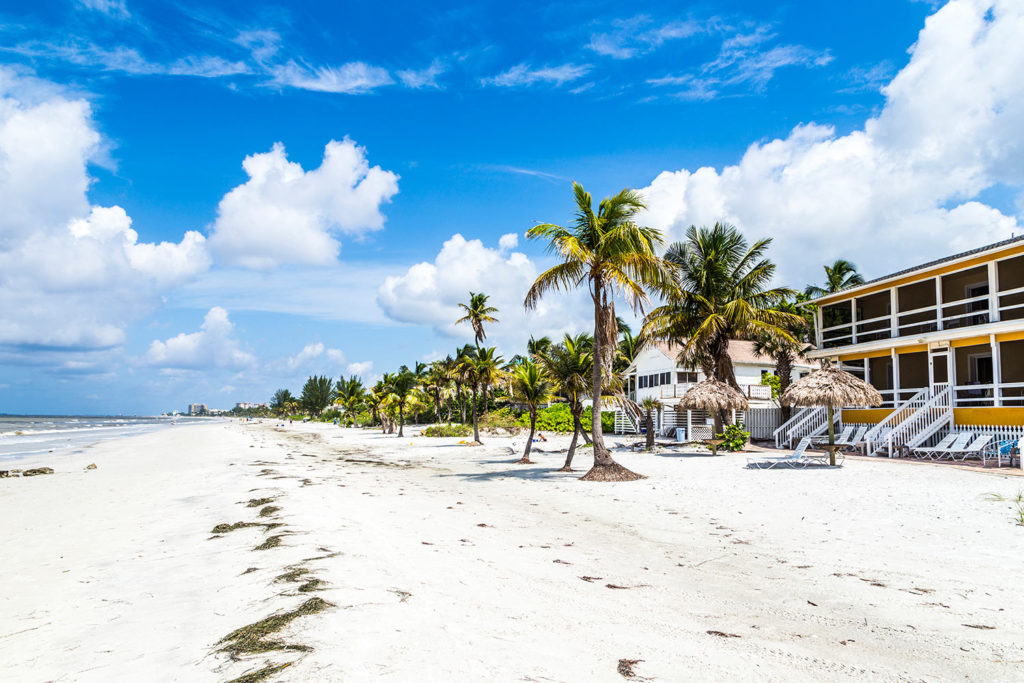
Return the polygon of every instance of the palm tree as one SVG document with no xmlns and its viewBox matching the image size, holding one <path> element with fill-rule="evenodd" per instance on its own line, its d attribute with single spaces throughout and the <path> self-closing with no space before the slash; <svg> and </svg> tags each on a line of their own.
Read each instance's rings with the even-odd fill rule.
<svg viewBox="0 0 1024 683">
<path fill-rule="evenodd" d="M 480 383 L 479 378 L 479 370 L 477 364 L 477 358 L 476 349 L 467 345 L 462 351 L 470 350 L 464 353 L 460 353 L 457 366 L 457 371 L 459 379 L 462 384 L 470 387 L 472 394 L 472 416 L 474 436 L 474 442 L 480 443 L 478 426 L 477 409 L 477 396 Z"/>
<path fill-rule="evenodd" d="M 274 394 L 269 407 L 276 412 L 282 414 L 287 408 L 288 404 L 294 401 L 294 398 L 289 389 L 278 389 Z"/>
<path fill-rule="evenodd" d="M 510 384 L 511 393 L 517 400 L 526 405 L 530 416 L 530 431 L 527 439 L 523 456 L 516 464 L 532 464 L 530 457 L 532 442 L 536 429 L 537 412 L 539 407 L 550 399 L 554 384 L 541 367 L 537 363 L 528 360 L 516 366 L 513 372 Z"/>
<path fill-rule="evenodd" d="M 539 360 L 554 383 L 558 394 L 566 400 L 573 418 L 574 430 L 565 462 L 560 471 L 571 472 L 571 466 L 580 434 L 587 435 L 581 424 L 581 416 L 583 412 L 583 401 L 590 389 L 590 379 L 592 375 L 592 356 L 590 350 L 592 343 L 589 335 L 581 334 L 574 337 L 567 334 L 561 344 L 552 347 L 547 354 L 539 356 Z"/>
<path fill-rule="evenodd" d="M 552 347 L 552 340 L 547 336 L 543 336 L 539 338 L 534 338 L 531 334 L 531 336 L 527 343 L 527 355 L 532 358 L 542 355 L 549 351 Z"/>
<path fill-rule="evenodd" d="M 467 358 L 475 358 L 477 347 L 467 344 L 457 350 L 452 369 L 453 375 L 453 380 L 456 386 L 457 399 L 460 407 L 460 420 L 462 424 L 466 424 L 466 406 L 464 397 L 463 388 L 468 383 L 465 371 L 464 363 Z"/>
<path fill-rule="evenodd" d="M 676 283 L 665 304 L 652 311 L 645 321 L 641 337 L 668 341 L 681 347 L 679 362 L 688 367 L 700 366 L 707 377 L 715 378 L 739 390 L 729 352 L 730 339 L 773 339 L 796 342 L 788 329 L 800 323 L 800 317 L 778 310 L 777 306 L 793 293 L 791 289 L 770 287 L 776 266 L 764 256 L 771 239 L 760 239 L 751 246 L 736 228 L 727 224 L 717 223 L 712 227 L 689 227 L 685 242 L 672 244 L 664 257 L 674 271 Z M 716 415 L 716 429 L 720 431 L 722 415 Z"/>
<path fill-rule="evenodd" d="M 490 314 L 498 312 L 497 308 L 487 305 L 489 296 L 483 293 L 470 292 L 470 304 L 458 303 L 466 314 L 454 323 L 459 324 L 469 322 L 473 330 L 477 347 L 486 337 L 483 323 L 493 323 L 500 322 Z"/>
<path fill-rule="evenodd" d="M 366 391 L 362 381 L 358 376 L 352 375 L 348 379 L 342 378 L 338 380 L 336 391 L 336 401 L 343 407 L 346 418 L 353 418 L 365 401 L 366 397 Z"/>
<path fill-rule="evenodd" d="M 648 300 L 647 288 L 662 293 L 667 292 L 670 280 L 665 263 L 654 251 L 663 242 L 660 231 L 637 225 L 633 220 L 645 207 L 639 194 L 626 188 L 616 195 L 602 200 L 595 213 L 591 196 L 579 183 L 573 183 L 577 217 L 570 228 L 549 224 L 537 225 L 528 231 L 527 238 L 548 240 L 548 250 L 557 254 L 563 261 L 541 274 L 527 293 L 524 304 L 527 309 L 535 308 L 544 294 L 552 290 L 567 290 L 586 285 L 591 295 L 594 308 L 594 325 L 592 385 L 592 429 L 594 466 L 582 479 L 598 481 L 634 480 L 641 477 L 615 462 L 602 437 L 601 406 L 602 389 L 611 375 L 617 339 L 617 324 L 613 300 L 620 292 L 634 310 L 641 311 Z"/>
<path fill-rule="evenodd" d="M 448 388 L 451 382 L 448 366 L 452 360 L 450 356 L 445 359 L 432 362 L 425 375 L 424 384 L 428 392 L 434 400 L 435 418 L 438 423 L 442 422 L 441 418 L 442 396 L 447 396 Z"/>
<path fill-rule="evenodd" d="M 615 368 L 617 372 L 621 372 L 627 368 L 632 362 L 639 350 L 641 341 L 639 337 L 634 335 L 629 327 L 625 325 L 624 329 L 620 327 L 620 338 L 617 347 L 617 351 L 615 363 Z"/>
<path fill-rule="evenodd" d="M 641 404 L 645 412 L 645 427 L 646 431 L 645 438 L 645 447 L 647 451 L 652 451 L 654 446 L 655 439 L 653 414 L 660 406 L 660 402 L 656 399 L 652 397 L 645 397 Z"/>
<path fill-rule="evenodd" d="M 798 355 L 802 353 L 808 345 L 804 340 L 808 332 L 808 322 L 794 303 L 788 300 L 781 303 L 778 307 L 780 311 L 792 314 L 799 318 L 799 322 L 784 326 L 793 339 L 789 339 L 776 335 L 768 335 L 758 336 L 755 340 L 755 353 L 771 357 L 775 363 L 775 373 L 779 380 L 779 396 L 790 386 L 792 379 L 793 365 Z M 783 421 L 787 421 L 791 414 L 791 406 L 783 404 L 782 409 Z M 798 294 L 797 300 L 803 297 Z"/>
<path fill-rule="evenodd" d="M 827 265 L 823 266 L 825 273 L 825 287 L 813 285 L 808 285 L 805 290 L 806 295 L 817 297 L 837 292 L 864 283 L 864 280 L 853 263 L 843 259 L 837 259 L 831 266 Z"/>
<path fill-rule="evenodd" d="M 390 392 L 396 399 L 399 416 L 399 426 L 398 437 L 404 437 L 404 423 L 405 411 L 410 395 L 416 387 L 417 383 L 417 379 L 415 373 L 406 366 L 402 365 L 398 372 L 391 376 L 388 384 Z"/>
<path fill-rule="evenodd" d="M 303 408 L 309 412 L 312 417 L 317 417 L 330 405 L 334 397 L 334 382 L 326 376 L 313 376 L 308 378 L 304 386 L 299 400 Z"/>
<path fill-rule="evenodd" d="M 479 349 L 476 355 L 477 373 L 477 379 L 481 388 L 483 401 L 484 415 L 488 414 L 489 410 L 488 401 L 488 391 L 490 387 L 495 386 L 505 377 L 501 365 L 504 359 L 498 355 L 496 347 L 485 347 Z"/>
</svg>

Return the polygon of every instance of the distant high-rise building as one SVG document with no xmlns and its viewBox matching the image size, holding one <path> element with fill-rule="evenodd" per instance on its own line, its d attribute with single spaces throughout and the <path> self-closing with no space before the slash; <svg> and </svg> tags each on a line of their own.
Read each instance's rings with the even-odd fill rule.
<svg viewBox="0 0 1024 683">
<path fill-rule="evenodd" d="M 193 416 L 199 416 L 207 414 L 209 412 L 208 408 L 206 404 L 194 403 L 189 405 L 188 410 L 188 415 Z"/>
</svg>

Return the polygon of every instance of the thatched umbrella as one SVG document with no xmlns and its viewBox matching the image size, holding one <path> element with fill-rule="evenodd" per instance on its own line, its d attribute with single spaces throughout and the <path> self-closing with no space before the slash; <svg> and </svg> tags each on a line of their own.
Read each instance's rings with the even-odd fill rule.
<svg viewBox="0 0 1024 683">
<path fill-rule="evenodd" d="M 682 408 L 690 410 L 700 410 L 712 413 L 715 417 L 715 434 L 720 433 L 722 428 L 721 421 L 721 412 L 728 410 L 748 410 L 748 402 L 739 391 L 729 385 L 714 378 L 708 378 L 689 389 L 680 400 L 679 404 Z M 717 453 L 717 443 L 712 443 L 712 453 Z"/>
<path fill-rule="evenodd" d="M 835 466 L 834 409 L 849 406 L 877 406 L 882 404 L 882 397 L 873 386 L 849 373 L 841 370 L 827 362 L 823 362 L 822 367 L 794 383 L 781 396 L 781 403 L 792 406 L 827 406 L 827 413 L 830 459 L 830 465 Z"/>
</svg>

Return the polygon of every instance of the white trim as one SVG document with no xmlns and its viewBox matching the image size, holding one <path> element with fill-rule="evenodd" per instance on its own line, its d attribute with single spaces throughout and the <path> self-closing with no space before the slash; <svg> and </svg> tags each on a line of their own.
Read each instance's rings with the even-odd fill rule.
<svg viewBox="0 0 1024 683">
<path fill-rule="evenodd" d="M 811 350 L 806 353 L 806 357 L 810 360 L 895 348 L 930 343 L 940 341 L 952 341 L 958 339 L 995 334 L 1024 331 L 1024 320 L 1011 320 L 975 326 L 970 326 L 909 336 L 880 340 L 845 346 Z"/>
</svg>

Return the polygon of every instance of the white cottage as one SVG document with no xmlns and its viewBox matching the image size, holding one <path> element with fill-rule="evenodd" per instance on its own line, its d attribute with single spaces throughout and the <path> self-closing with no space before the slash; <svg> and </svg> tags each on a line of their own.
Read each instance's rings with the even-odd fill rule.
<svg viewBox="0 0 1024 683">
<path fill-rule="evenodd" d="M 638 404 L 648 397 L 657 399 L 662 406 L 654 418 L 657 433 L 667 434 L 676 427 L 686 429 L 687 438 L 709 438 L 711 429 L 708 425 L 711 416 L 699 411 L 683 411 L 678 408 L 679 400 L 690 387 L 704 379 L 703 372 L 698 368 L 683 367 L 678 361 L 680 347 L 663 342 L 648 342 L 640 350 L 623 374 L 626 380 L 626 396 Z M 755 353 L 753 342 L 734 340 L 729 344 L 729 353 L 733 363 L 736 379 L 753 412 L 763 410 L 770 411 L 779 407 L 777 401 L 772 399 L 771 387 L 762 383 L 764 376 L 775 374 L 775 364 L 773 358 Z M 637 433 L 641 425 L 625 411 L 618 410 L 616 414 L 616 433 Z M 794 381 L 807 374 L 817 366 L 800 356 L 794 363 L 792 377 Z M 738 416 L 746 425 L 748 416 Z"/>
</svg>

